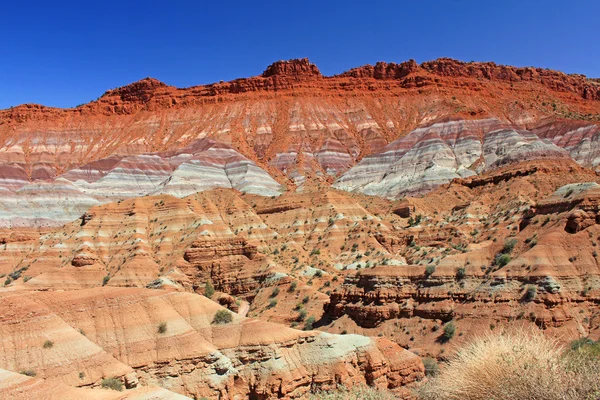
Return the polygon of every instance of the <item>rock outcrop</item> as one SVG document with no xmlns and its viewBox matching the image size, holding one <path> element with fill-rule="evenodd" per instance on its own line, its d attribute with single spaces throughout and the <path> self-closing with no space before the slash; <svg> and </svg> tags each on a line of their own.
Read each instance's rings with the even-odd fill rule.
<svg viewBox="0 0 600 400">
<path fill-rule="evenodd" d="M 334 184 L 336 188 L 389 198 L 397 198 L 404 195 L 423 193 L 454 179 L 469 177 L 490 169 L 513 163 L 535 159 L 560 159 L 569 157 L 566 152 L 553 144 L 545 142 L 529 131 L 519 130 L 493 119 L 467 121 L 461 120 L 437 123 L 427 127 L 417 129 L 404 137 L 389 144 L 378 153 L 368 156 L 340 177 Z"/>
<path fill-rule="evenodd" d="M 100 288 L 66 292 L 43 293 L 17 292 L 0 294 L 2 309 L 11 311 L 3 316 L 4 322 L 0 327 L 3 352 L 0 358 L 0 367 L 12 371 L 30 371 L 45 382 L 59 382 L 71 386 L 99 386 L 103 377 L 113 377 L 123 381 L 126 387 L 143 387 L 157 385 L 189 397 L 228 398 L 247 396 L 296 398 L 317 387 L 329 388 L 339 384 L 367 383 L 402 393 L 403 387 L 423 378 L 423 366 L 418 357 L 390 342 L 356 335 L 341 336 L 317 331 L 299 331 L 233 315 L 233 322 L 221 325 L 210 322 L 221 307 L 200 295 L 145 289 L 119 288 Z"/>
<path fill-rule="evenodd" d="M 184 197 L 194 193 L 219 188 L 232 188 L 242 192 L 270 196 L 279 195 L 283 189 L 269 174 L 228 146 L 208 139 L 201 139 L 185 147 L 174 151 L 128 156 L 112 156 L 77 167 L 49 182 L 25 184 L 15 190 L 8 188 L 0 188 L 5 194 L 0 204 L 0 227 L 57 226 L 73 220 L 83 214 L 92 206 L 108 202 L 153 194 L 168 194 L 178 197 Z"/>
</svg>

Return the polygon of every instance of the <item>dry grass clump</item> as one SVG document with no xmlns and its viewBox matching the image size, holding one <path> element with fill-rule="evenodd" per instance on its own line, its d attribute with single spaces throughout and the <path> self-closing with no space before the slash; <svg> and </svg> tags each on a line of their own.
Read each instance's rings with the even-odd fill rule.
<svg viewBox="0 0 600 400">
<path fill-rule="evenodd" d="M 334 390 L 326 391 L 319 391 L 310 395 L 309 400 L 397 400 L 397 397 L 391 393 L 380 389 L 363 385 L 358 385 L 349 388 L 341 386 Z"/>
<path fill-rule="evenodd" d="M 455 355 L 431 382 L 422 389 L 422 398 L 430 400 L 438 399 L 453 400 L 576 400 L 600 398 L 600 359 L 589 346 L 582 346 L 576 350 L 566 351 L 554 340 L 547 337 L 539 330 L 533 329 L 492 334 L 476 339 Z"/>
</svg>

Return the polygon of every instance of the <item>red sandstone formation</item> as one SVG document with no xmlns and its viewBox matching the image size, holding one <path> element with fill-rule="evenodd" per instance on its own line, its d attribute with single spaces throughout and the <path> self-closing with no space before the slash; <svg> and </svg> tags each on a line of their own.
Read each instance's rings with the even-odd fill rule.
<svg viewBox="0 0 600 400">
<path fill-rule="evenodd" d="M 326 78 L 306 59 L 274 62 L 260 76 L 182 89 L 149 78 L 107 92 L 97 100 L 69 110 L 27 104 L 0 111 L 0 349 L 0 398 L 32 398 L 50 391 L 64 398 L 300 398 L 315 390 L 360 383 L 376 386 L 408 399 L 424 377 L 420 356 L 446 357 L 462 343 L 484 331 L 520 325 L 533 325 L 565 342 L 582 337 L 599 339 L 600 261 L 597 250 L 600 242 L 600 86 L 597 80 L 536 68 L 524 68 L 441 59 L 428 62 L 376 63 Z M 126 386 L 123 393 L 101 389 L 103 379 L 113 377 Z M 444 325 L 452 321 L 458 333 L 448 342 L 442 336 Z M 212 321 L 225 306 L 233 320 L 221 325 Z"/>
</svg>

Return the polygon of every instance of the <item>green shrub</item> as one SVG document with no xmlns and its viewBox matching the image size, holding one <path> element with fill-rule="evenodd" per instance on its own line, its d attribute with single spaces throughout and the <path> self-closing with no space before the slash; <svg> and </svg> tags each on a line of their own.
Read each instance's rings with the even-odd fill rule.
<svg viewBox="0 0 600 400">
<path fill-rule="evenodd" d="M 268 308 L 272 308 L 276 307 L 278 303 L 277 299 L 271 299 L 269 302 Z"/>
<path fill-rule="evenodd" d="M 574 351 L 589 345 L 594 345 L 594 341 L 586 337 L 572 341 L 570 344 L 570 349 Z"/>
<path fill-rule="evenodd" d="M 528 301 L 533 301 L 535 298 L 537 294 L 537 287 L 532 285 L 529 285 L 526 290 L 525 295 L 525 300 Z"/>
<path fill-rule="evenodd" d="M 504 252 L 502 253 L 511 253 L 517 243 L 517 240 L 513 238 L 506 240 L 502 251 Z"/>
<path fill-rule="evenodd" d="M 215 324 L 226 324 L 232 322 L 233 318 L 232 313 L 225 309 L 218 310 L 214 317 L 212 323 Z"/>
<path fill-rule="evenodd" d="M 107 275 L 103 277 L 102 286 L 104 286 L 109 282 L 110 278 L 110 277 L 111 276 Z"/>
<path fill-rule="evenodd" d="M 307 295 L 302 299 L 302 303 L 305 304 L 307 304 L 309 301 L 309 296 Z"/>
<path fill-rule="evenodd" d="M 303 319 L 305 319 L 307 315 L 307 311 L 304 309 L 300 309 L 297 316 L 296 320 L 300 322 L 305 320 Z"/>
<path fill-rule="evenodd" d="M 209 281 L 207 281 L 205 285 L 204 295 L 209 298 L 210 298 L 214 295 L 215 291 L 215 290 L 211 282 Z"/>
<path fill-rule="evenodd" d="M 466 269 L 467 268 L 461 267 L 457 269 L 456 274 L 456 278 L 457 280 L 461 280 L 465 278 L 466 276 Z"/>
<path fill-rule="evenodd" d="M 297 282 L 295 281 L 293 281 L 290 285 L 288 289 L 288 293 L 289 291 L 290 293 L 295 291 L 297 287 Z"/>
<path fill-rule="evenodd" d="M 280 291 L 279 287 L 275 287 L 272 292 L 270 296 L 272 298 L 276 297 L 280 292 Z"/>
<path fill-rule="evenodd" d="M 166 322 L 162 322 L 158 325 L 158 329 L 157 330 L 159 334 L 163 334 L 167 332 L 167 326 Z"/>
<path fill-rule="evenodd" d="M 315 321 L 315 318 L 312 316 L 311 316 L 307 318 L 304 325 L 304 330 L 311 330 L 313 329 L 313 325 Z"/>
<path fill-rule="evenodd" d="M 511 259 L 510 255 L 506 254 L 499 254 L 495 259 L 495 264 L 500 267 L 504 267 L 506 265 L 511 261 Z"/>
<path fill-rule="evenodd" d="M 436 268 L 434 265 L 428 265 L 425 270 L 425 274 L 428 278 L 429 277 L 435 272 Z"/>
<path fill-rule="evenodd" d="M 114 378 L 106 378 L 102 379 L 101 384 L 102 388 L 111 389 L 117 391 L 122 391 L 123 389 L 123 385 L 120 379 Z"/>
<path fill-rule="evenodd" d="M 46 340 L 43 345 L 43 348 L 48 349 L 53 347 L 53 342 L 49 340 Z"/>
<path fill-rule="evenodd" d="M 450 321 L 444 326 L 443 331 L 441 338 L 443 342 L 447 342 L 453 338 L 456 332 L 456 327 L 453 321 Z"/>
</svg>

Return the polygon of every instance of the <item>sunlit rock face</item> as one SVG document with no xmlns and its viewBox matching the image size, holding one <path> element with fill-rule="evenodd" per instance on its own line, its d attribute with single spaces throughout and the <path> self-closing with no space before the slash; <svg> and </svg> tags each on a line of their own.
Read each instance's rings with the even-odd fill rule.
<svg viewBox="0 0 600 400">
<path fill-rule="evenodd" d="M 113 156 L 86 164 L 50 181 L 29 183 L 13 191 L 9 187 L 0 189 L 5 192 L 0 205 L 0 227 L 54 226 L 63 224 L 78 218 L 91 207 L 98 204 L 146 195 L 167 194 L 182 198 L 194 193 L 219 188 L 235 189 L 242 192 L 266 196 L 277 196 L 284 190 L 269 174 L 252 162 L 228 146 L 208 139 L 201 139 L 188 146 L 176 151 L 153 153 L 122 157 Z"/>
<path fill-rule="evenodd" d="M 495 119 L 483 120 L 458 120 L 438 123 L 414 130 L 404 137 L 389 144 L 380 152 L 366 157 L 337 180 L 334 184 L 336 188 L 389 198 L 397 198 L 407 194 L 423 193 L 456 178 L 465 178 L 507 164 L 534 159 L 570 157 L 567 152 L 548 141 L 542 140 L 532 132 L 518 129 Z"/>
</svg>

